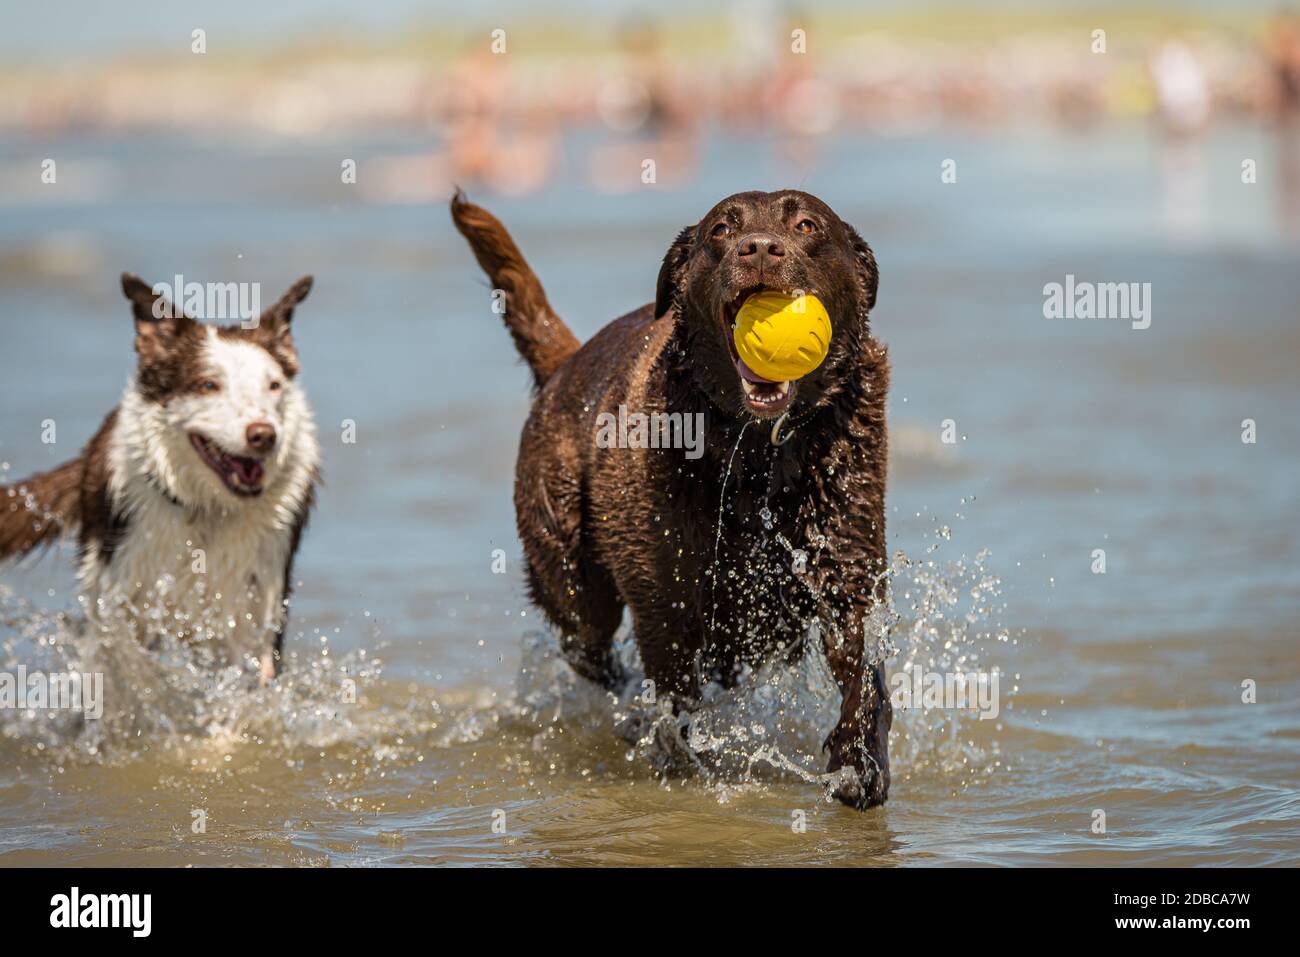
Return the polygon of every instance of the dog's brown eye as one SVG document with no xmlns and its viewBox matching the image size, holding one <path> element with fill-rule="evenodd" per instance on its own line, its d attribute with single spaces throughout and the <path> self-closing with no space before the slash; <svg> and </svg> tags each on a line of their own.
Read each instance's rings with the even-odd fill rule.
<svg viewBox="0 0 1300 957">
<path fill-rule="evenodd" d="M 815 231 L 816 225 L 811 219 L 805 219 L 798 222 L 795 227 L 798 232 L 806 234 L 809 234 Z"/>
<path fill-rule="evenodd" d="M 729 226 L 725 223 L 718 223 L 713 229 L 711 234 L 713 238 L 721 238 L 726 236 L 730 231 Z"/>
<path fill-rule="evenodd" d="M 282 383 L 277 380 L 273 380 L 269 385 L 270 391 L 274 392 L 279 391 L 282 387 Z"/>
<path fill-rule="evenodd" d="M 219 383 L 212 379 L 202 380 L 200 384 L 201 391 L 208 392 L 210 393 L 219 391 L 220 387 Z"/>
</svg>

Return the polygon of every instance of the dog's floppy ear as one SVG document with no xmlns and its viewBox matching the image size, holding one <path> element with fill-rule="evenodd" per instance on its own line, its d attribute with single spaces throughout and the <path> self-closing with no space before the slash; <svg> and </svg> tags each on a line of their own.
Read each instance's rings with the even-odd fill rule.
<svg viewBox="0 0 1300 957">
<path fill-rule="evenodd" d="M 658 275 L 654 313 L 655 318 L 662 316 L 673 304 L 677 293 L 681 287 L 684 269 L 693 246 L 696 226 L 692 225 L 682 229 L 666 253 Z"/>
<path fill-rule="evenodd" d="M 144 361 L 160 357 L 170 349 L 178 337 L 194 322 L 167 299 L 133 273 L 123 273 L 121 279 L 123 293 L 132 305 L 136 331 L 135 349 Z"/>
<path fill-rule="evenodd" d="M 873 252 L 868 244 L 852 226 L 845 224 L 857 263 L 859 279 L 864 291 L 868 311 L 874 308 L 876 302 L 878 282 L 878 266 Z"/>
</svg>

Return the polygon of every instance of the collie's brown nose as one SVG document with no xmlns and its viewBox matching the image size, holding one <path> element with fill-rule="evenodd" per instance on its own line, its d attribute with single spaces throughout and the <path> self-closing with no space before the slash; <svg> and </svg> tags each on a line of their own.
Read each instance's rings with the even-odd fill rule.
<svg viewBox="0 0 1300 957">
<path fill-rule="evenodd" d="M 248 425 L 246 432 L 246 437 L 249 447 L 259 453 L 265 454 L 274 448 L 277 436 L 274 427 L 268 423 L 259 422 Z"/>
</svg>

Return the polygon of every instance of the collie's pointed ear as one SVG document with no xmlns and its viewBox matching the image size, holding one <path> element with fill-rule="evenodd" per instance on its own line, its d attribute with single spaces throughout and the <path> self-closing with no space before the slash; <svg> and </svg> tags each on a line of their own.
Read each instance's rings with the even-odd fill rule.
<svg viewBox="0 0 1300 957">
<path fill-rule="evenodd" d="M 879 277 L 877 263 L 873 252 L 868 244 L 852 226 L 845 224 L 857 263 L 859 280 L 864 292 L 868 312 L 875 307 Z"/>
<path fill-rule="evenodd" d="M 314 280 L 311 275 L 300 277 L 278 301 L 264 312 L 261 319 L 262 324 L 282 326 L 286 328 L 290 325 L 297 305 L 303 301 L 311 291 Z"/>
<path fill-rule="evenodd" d="M 155 322 L 173 318 L 173 309 L 169 299 L 158 293 L 135 274 L 124 272 L 121 277 L 122 294 L 132 303 L 133 314 L 137 322 Z"/>
<path fill-rule="evenodd" d="M 164 296 L 134 274 L 123 273 L 121 279 L 123 294 L 131 302 L 136 332 L 135 349 L 142 358 L 148 360 L 157 358 L 172 348 L 180 334 L 186 331 L 194 322 L 177 308 Z"/>
<path fill-rule="evenodd" d="M 262 314 L 255 335 L 261 343 L 279 362 L 288 377 L 293 378 L 299 371 L 298 356 L 292 334 L 291 325 L 296 306 L 306 298 L 313 285 L 313 276 L 304 276 L 295 282 L 279 300 Z"/>
<path fill-rule="evenodd" d="M 684 290 L 685 268 L 694 244 L 694 234 L 697 227 L 693 225 L 682 228 L 665 255 L 658 276 L 654 312 L 656 318 L 662 316 L 677 302 L 679 294 Z"/>
</svg>

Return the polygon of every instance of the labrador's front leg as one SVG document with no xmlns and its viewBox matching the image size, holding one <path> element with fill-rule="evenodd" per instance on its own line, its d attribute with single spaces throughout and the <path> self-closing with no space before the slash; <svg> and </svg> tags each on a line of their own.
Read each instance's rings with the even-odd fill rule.
<svg viewBox="0 0 1300 957">
<path fill-rule="evenodd" d="M 849 680 L 845 691 L 839 720 L 824 743 L 824 750 L 829 751 L 828 773 L 841 772 L 841 780 L 836 784 L 834 796 L 845 804 L 860 810 L 883 804 L 887 798 L 890 780 L 888 756 L 888 735 L 892 719 L 892 706 L 885 688 L 882 665 L 866 664 Z"/>
<path fill-rule="evenodd" d="M 887 798 L 890 780 L 888 756 L 888 736 L 892 720 L 892 706 L 886 689 L 883 662 L 873 663 L 864 656 L 863 609 L 855 607 L 841 609 L 841 620 L 847 624 L 842 628 L 822 628 L 828 662 L 843 696 L 840 718 L 822 747 L 829 752 L 828 773 L 840 772 L 841 779 L 835 786 L 835 796 L 842 802 L 859 810 L 883 804 Z"/>
</svg>

